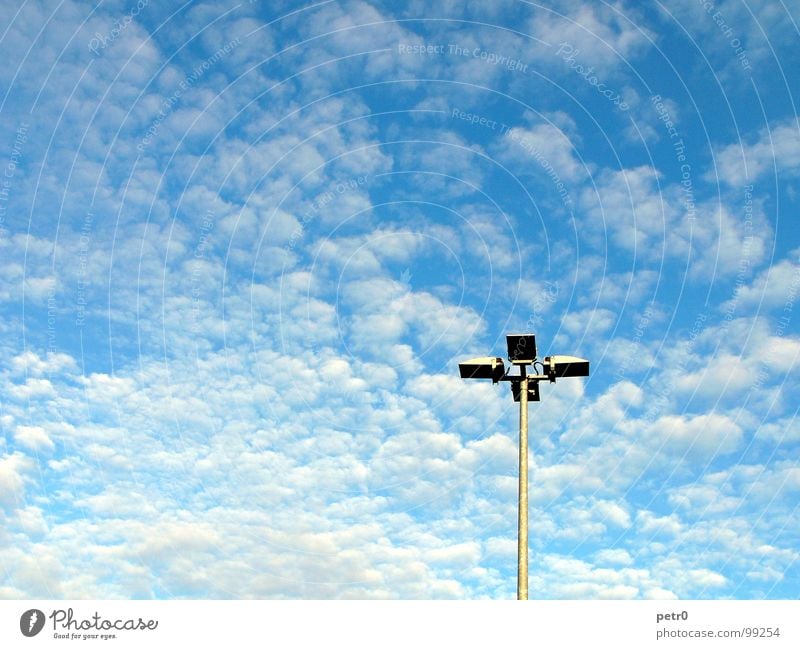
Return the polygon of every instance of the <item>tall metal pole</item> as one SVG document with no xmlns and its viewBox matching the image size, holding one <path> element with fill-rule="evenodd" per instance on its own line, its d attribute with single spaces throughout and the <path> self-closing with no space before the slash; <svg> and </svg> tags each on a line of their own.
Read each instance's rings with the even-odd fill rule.
<svg viewBox="0 0 800 649">
<path fill-rule="evenodd" d="M 519 374 L 515 375 L 508 372 L 501 358 L 492 356 L 475 358 L 459 363 L 460 378 L 473 379 L 491 379 L 494 383 L 511 381 L 512 393 L 515 401 L 519 399 L 520 407 L 519 445 L 518 548 L 517 600 L 528 600 L 528 418 L 529 384 L 534 386 L 534 400 L 539 401 L 539 382 L 544 381 L 555 382 L 557 378 L 589 376 L 589 361 L 578 357 L 562 355 L 547 356 L 540 364 L 536 359 L 535 335 L 531 334 L 506 335 L 510 362 L 519 367 Z M 536 373 L 536 364 L 541 365 L 541 373 Z M 532 366 L 532 374 L 528 376 L 527 369 Z"/>
<path fill-rule="evenodd" d="M 525 374 L 525 367 L 521 366 L 522 376 L 520 383 L 520 424 L 519 447 L 519 500 L 518 523 L 518 577 L 517 600 L 528 600 L 528 384 L 529 380 Z"/>
</svg>

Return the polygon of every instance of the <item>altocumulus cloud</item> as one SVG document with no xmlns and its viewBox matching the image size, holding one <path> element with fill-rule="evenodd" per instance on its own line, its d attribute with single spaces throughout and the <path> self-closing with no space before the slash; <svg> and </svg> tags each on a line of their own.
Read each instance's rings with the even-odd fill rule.
<svg viewBox="0 0 800 649">
<path fill-rule="evenodd" d="M 0 105 L 0 395 L 0 489 L 2 597 L 415 598 L 513 597 L 515 568 L 517 413 L 505 388 L 458 379 L 458 359 L 501 352 L 507 331 L 536 329 L 542 353 L 574 353 L 593 360 L 590 379 L 542 386 L 542 402 L 531 405 L 531 596 L 541 598 L 792 597 L 798 574 L 797 512 L 799 240 L 786 215 L 795 212 L 798 126 L 788 91 L 797 73 L 783 62 L 797 40 L 770 12 L 744 13 L 724 2 L 749 70 L 710 16 L 687 7 L 654 13 L 625 2 L 611 10 L 575 0 L 559 7 L 511 2 L 464 7 L 343 0 L 283 10 L 263 3 L 196 3 L 177 9 L 150 3 L 109 8 L 70 0 L 49 11 L 24 4 L 2 34 L 4 95 Z M 624 112 L 598 92 L 593 78 L 625 99 Z"/>
</svg>

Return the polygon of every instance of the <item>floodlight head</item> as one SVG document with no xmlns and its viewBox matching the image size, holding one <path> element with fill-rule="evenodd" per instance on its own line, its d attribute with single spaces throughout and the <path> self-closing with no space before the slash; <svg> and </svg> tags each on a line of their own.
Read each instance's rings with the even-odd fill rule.
<svg viewBox="0 0 800 649">
<path fill-rule="evenodd" d="M 539 385 L 537 381 L 532 381 L 528 383 L 528 401 L 540 401 Z M 513 399 L 516 403 L 520 401 L 520 384 L 517 380 L 511 383 Z"/>
<path fill-rule="evenodd" d="M 495 384 L 505 375 L 505 369 L 503 359 L 499 357 L 479 357 L 459 363 L 459 369 L 461 378 L 470 379 L 491 379 Z"/>
<path fill-rule="evenodd" d="M 544 369 L 552 382 L 557 378 L 570 377 L 582 377 L 589 376 L 589 361 L 578 357 L 562 355 L 555 355 L 544 358 Z"/>
<path fill-rule="evenodd" d="M 536 343 L 534 334 L 512 334 L 507 336 L 508 357 L 512 364 L 521 365 L 527 365 L 533 363 L 536 359 Z"/>
</svg>

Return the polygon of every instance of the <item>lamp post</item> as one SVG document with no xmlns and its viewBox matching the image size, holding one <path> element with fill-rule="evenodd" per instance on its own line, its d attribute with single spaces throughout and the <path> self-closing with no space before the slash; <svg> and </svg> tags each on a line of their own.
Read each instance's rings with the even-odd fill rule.
<svg viewBox="0 0 800 649">
<path fill-rule="evenodd" d="M 525 365 L 520 368 L 522 375 L 519 384 L 520 408 L 519 443 L 518 518 L 518 559 L 517 582 L 517 600 L 528 600 L 528 444 L 528 388 L 529 380 L 525 373 Z"/>
<path fill-rule="evenodd" d="M 589 376 L 589 361 L 572 356 L 557 355 L 545 357 L 544 361 L 537 361 L 535 334 L 507 334 L 508 359 L 512 366 L 519 366 L 519 374 L 510 375 L 500 357 L 479 357 L 459 363 L 460 378 L 471 379 L 490 379 L 495 383 L 502 381 L 510 381 L 514 400 L 520 402 L 519 433 L 518 553 L 517 590 L 517 600 L 528 600 L 528 401 L 539 401 L 539 381 L 555 382 L 557 378 Z M 530 366 L 535 370 L 540 365 L 541 373 L 527 374 Z"/>
</svg>

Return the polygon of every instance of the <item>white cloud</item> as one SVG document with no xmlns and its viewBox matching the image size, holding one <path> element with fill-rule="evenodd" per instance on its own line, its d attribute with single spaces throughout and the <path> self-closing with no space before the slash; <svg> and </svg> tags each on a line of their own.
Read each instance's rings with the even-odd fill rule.
<svg viewBox="0 0 800 649">
<path fill-rule="evenodd" d="M 107 492 L 90 496 L 76 500 L 75 504 L 80 507 L 85 508 L 101 517 L 126 518 L 150 517 L 157 511 L 152 503 L 140 494 L 133 492 L 122 493 L 110 488 Z"/>
<path fill-rule="evenodd" d="M 772 423 L 761 423 L 755 432 L 756 439 L 766 439 L 769 443 L 780 444 L 791 444 L 800 442 L 800 419 L 795 416 L 790 418 L 780 419 Z"/>
<path fill-rule="evenodd" d="M 560 438 L 561 443 L 578 446 L 602 440 L 611 435 L 614 428 L 627 422 L 631 416 L 633 411 L 642 406 L 646 397 L 646 392 L 640 387 L 628 380 L 613 384 L 602 394 L 597 397 L 592 404 L 585 404 L 578 413 L 570 417 L 569 428 Z"/>
<path fill-rule="evenodd" d="M 711 278 L 729 276 L 744 268 L 746 273 L 760 264 L 766 256 L 771 230 L 760 204 L 754 204 L 749 225 L 736 216 L 738 209 L 726 202 L 701 200 L 698 188 L 691 184 L 688 191 L 683 185 L 666 181 L 662 173 L 648 165 L 618 171 L 606 170 L 599 173 L 593 188 L 584 187 L 578 199 L 585 212 L 582 222 L 591 241 L 599 247 L 602 237 L 610 236 L 615 245 L 649 264 L 677 259 L 689 264 L 690 278 Z"/>
<path fill-rule="evenodd" d="M 542 503 L 553 502 L 568 493 L 579 492 L 586 492 L 593 493 L 603 488 L 604 484 L 601 478 L 589 467 L 573 463 L 533 468 L 531 478 L 531 490 L 530 499 L 532 503 Z"/>
<path fill-rule="evenodd" d="M 742 428 L 726 415 L 711 413 L 694 416 L 665 415 L 654 422 L 646 431 L 650 444 L 659 448 L 662 452 L 701 461 L 707 460 L 715 456 L 734 452 L 740 448 L 744 438 Z"/>
<path fill-rule="evenodd" d="M 710 359 L 706 359 L 706 366 L 694 372 L 687 372 L 682 376 L 677 377 L 676 388 L 685 393 L 702 397 L 712 402 L 722 399 L 725 394 L 729 395 L 733 391 L 740 393 L 752 385 L 755 379 L 749 359 L 722 352 Z"/>
<path fill-rule="evenodd" d="M 708 569 L 697 569 L 688 571 L 687 576 L 693 583 L 706 589 L 707 588 L 718 588 L 726 585 L 728 581 L 723 575 Z"/>
<path fill-rule="evenodd" d="M 433 564 L 443 564 L 450 567 L 463 569 L 477 564 L 481 555 L 480 546 L 476 543 L 464 543 L 441 548 L 428 550 L 425 554 L 426 560 Z"/>
<path fill-rule="evenodd" d="M 81 378 L 89 401 L 108 402 L 118 402 L 118 400 L 128 397 L 135 391 L 136 387 L 133 379 L 127 377 L 113 376 L 106 374 L 98 373 L 94 373 L 86 377 Z"/>
<path fill-rule="evenodd" d="M 772 233 L 761 204 L 754 206 L 757 238 L 746 252 L 737 196 L 709 199 L 702 151 L 695 157 L 697 221 L 689 228 L 680 187 L 649 165 L 609 170 L 584 118 L 541 88 L 554 79 L 568 90 L 584 83 L 555 51 L 565 41 L 627 95 L 626 62 L 647 58 L 647 36 L 669 39 L 630 7 L 569 2 L 550 9 L 525 5 L 441 6 L 442 16 L 501 22 L 497 27 L 445 20 L 400 22 L 366 2 L 311 6 L 252 34 L 172 106 L 141 158 L 135 146 L 198 57 L 263 25 L 256 6 L 197 5 L 153 39 L 138 21 L 96 59 L 84 48 L 92 30 L 109 30 L 114 16 L 101 7 L 83 28 L 84 5 L 62 4 L 9 93 L 2 116 L 10 134 L 39 89 L 36 129 L 31 129 L 0 236 L 0 301 L 0 378 L 7 401 L 0 447 L 0 503 L 5 508 L 0 559 L 9 569 L 2 597 L 311 597 L 348 598 L 513 596 L 517 475 L 517 411 L 507 387 L 459 380 L 455 362 L 465 350 L 502 349 L 503 329 L 543 313 L 551 344 L 592 357 L 592 380 L 542 385 L 543 400 L 531 410 L 531 504 L 537 527 L 531 592 L 543 597 L 682 597 L 776 590 L 796 558 L 791 526 L 800 479 L 790 455 L 797 436 L 792 412 L 798 340 L 763 317 L 735 319 L 665 351 L 659 336 L 686 332 L 686 311 L 713 282 L 706 313 L 714 313 L 744 255 L 752 273 L 766 257 Z M 472 59 L 399 57 L 399 42 L 450 41 L 516 57 L 549 72 L 545 80 Z M 736 308 L 784 305 L 793 283 L 792 255 L 739 290 Z M 515 123 L 517 140 L 436 115 L 406 110 L 459 106 Z M 39 6 L 27 4 L 7 33 L 12 65 L 47 21 Z M 766 179 L 772 154 L 763 133 L 742 133 L 752 169 Z M 557 192 L 549 168 L 562 180 L 578 221 L 567 221 L 531 183 Z M 56 291 L 59 352 L 46 354 L 45 300 Z M 86 287 L 87 327 L 73 328 L 78 287 Z M 738 178 L 733 148 L 722 147 L 718 163 L 730 179 Z M 623 165 L 642 165 L 647 156 L 626 140 Z M 614 146 L 625 136 L 587 103 Z M 779 168 L 796 172 L 791 151 L 778 142 Z M 428 7 L 420 2 L 399 9 L 406 18 L 425 18 Z M 648 303 L 654 314 L 641 336 L 634 321 Z M 506 25 L 547 38 L 549 46 L 515 34 Z M 341 193 L 338 185 L 363 175 L 369 179 Z M 275 58 L 276 50 L 331 31 Z M 753 456 L 751 465 L 735 464 L 744 447 Z M 672 391 L 651 411 L 662 384 Z M 552 269 L 542 271 L 546 236 Z M 681 129 L 693 123 L 681 102 Z M 499 160 L 520 178 L 504 178 Z M 598 191 L 584 191 L 590 172 Z M 750 369 L 767 368 L 754 383 Z"/>
<path fill-rule="evenodd" d="M 542 559 L 543 567 L 533 580 L 533 592 L 543 588 L 544 583 L 549 579 L 552 584 L 552 590 L 556 597 L 563 598 L 590 599 L 630 599 L 642 596 L 642 590 L 658 587 L 658 583 L 648 571 L 625 567 L 614 569 L 603 567 L 597 567 L 588 562 L 550 554 L 546 554 Z"/>
<path fill-rule="evenodd" d="M 543 184 L 577 182 L 584 178 L 586 171 L 575 153 L 575 146 L 568 135 L 555 125 L 546 123 L 528 127 L 516 126 L 497 140 L 494 148 L 499 158 L 508 164 L 513 164 L 514 171 L 520 175 L 532 175 L 543 178 Z M 553 186 L 555 193 L 562 191 L 557 187 Z"/>
<path fill-rule="evenodd" d="M 684 528 L 677 515 L 673 514 L 666 516 L 657 516 L 652 512 L 645 510 L 640 510 L 636 516 L 636 523 L 638 528 L 642 534 L 656 536 L 675 536 L 682 532 Z"/>
<path fill-rule="evenodd" d="M 748 307 L 759 309 L 792 306 L 800 290 L 800 266 L 797 261 L 797 257 L 800 251 L 795 251 L 789 255 L 795 259 L 785 259 L 778 261 L 762 271 L 749 283 L 738 288 L 733 298 L 722 305 L 723 309 Z"/>
<path fill-rule="evenodd" d="M 39 426 L 28 426 L 20 425 L 16 427 L 14 437 L 15 441 L 22 446 L 28 449 L 36 452 L 47 451 L 53 451 L 56 446 L 45 429 Z"/>
<path fill-rule="evenodd" d="M 562 318 L 561 325 L 567 333 L 563 335 L 564 340 L 573 339 L 600 337 L 605 334 L 618 323 L 618 314 L 610 310 L 601 308 L 571 311 Z"/>
<path fill-rule="evenodd" d="M 618 527 L 625 528 L 629 527 L 631 523 L 630 515 L 626 509 L 617 503 L 606 501 L 598 501 L 595 506 L 595 513 L 599 515 L 603 521 Z"/>
<path fill-rule="evenodd" d="M 691 484 L 672 490 L 669 496 L 670 503 L 684 510 L 691 515 L 703 517 L 713 514 L 722 514 L 734 512 L 742 506 L 742 499 L 725 494 L 717 485 L 711 485 Z"/>
<path fill-rule="evenodd" d="M 654 35 L 632 11 L 619 5 L 613 7 L 609 5 L 594 6 L 577 1 L 558 5 L 558 10 L 544 10 L 535 12 L 528 24 L 528 32 L 555 46 L 561 43 L 569 43 L 576 51 L 577 60 L 589 65 L 595 65 L 609 71 L 612 66 L 625 64 L 629 57 L 634 57 L 638 50 L 646 46 Z"/>
<path fill-rule="evenodd" d="M 486 325 L 482 317 L 470 307 L 452 305 L 426 291 L 410 291 L 395 283 L 389 283 L 381 279 L 359 282 L 347 291 L 353 295 L 347 306 L 356 308 L 346 332 L 354 347 L 372 349 L 379 354 L 387 343 L 399 343 L 401 337 L 410 333 L 418 344 L 423 354 L 432 348 L 454 349 L 460 346 L 468 335 L 480 335 L 485 329 Z"/>
<path fill-rule="evenodd" d="M 713 171 L 709 170 L 707 176 L 712 180 L 719 178 L 732 187 L 740 187 L 753 182 L 768 173 L 793 177 L 800 171 L 800 127 L 795 119 L 772 124 L 760 132 L 757 139 L 749 143 L 744 141 L 725 146 L 718 150 L 715 159 L 716 165 Z"/>
<path fill-rule="evenodd" d="M 633 559 L 627 550 L 621 549 L 609 549 L 603 550 L 597 553 L 596 557 L 599 563 L 608 563 L 616 565 L 627 566 L 631 565 L 633 563 Z"/>
<path fill-rule="evenodd" d="M 35 506 L 27 506 L 27 507 L 16 510 L 14 518 L 10 521 L 11 526 L 32 537 L 36 538 L 40 537 L 48 532 L 48 527 L 43 510 Z"/>
<path fill-rule="evenodd" d="M 643 166 L 619 171 L 606 170 L 600 173 L 596 180 L 596 190 L 586 186 L 582 191 L 580 203 L 587 212 L 586 225 L 592 233 L 609 231 L 615 244 L 626 250 L 657 258 L 667 253 L 665 246 L 667 234 L 672 232 L 679 219 L 676 203 L 664 197 L 664 189 L 657 184 L 663 182 L 661 174 L 651 167 Z"/>
<path fill-rule="evenodd" d="M 36 376 L 40 376 L 46 373 L 55 373 L 65 370 L 73 370 L 78 367 L 73 357 L 65 353 L 57 352 L 47 354 L 45 358 L 41 358 L 35 353 L 29 350 L 13 358 L 11 364 L 16 373 L 27 373 Z"/>
<path fill-rule="evenodd" d="M 21 400 L 42 397 L 50 397 L 55 396 L 55 390 L 53 384 L 49 379 L 41 378 L 28 378 L 24 384 L 14 384 L 9 387 L 9 393 L 14 397 Z"/>
<path fill-rule="evenodd" d="M 33 460 L 18 451 L 10 455 L 0 456 L 0 504 L 9 507 L 23 502 L 26 482 L 30 479 L 29 474 L 34 467 Z"/>
</svg>

